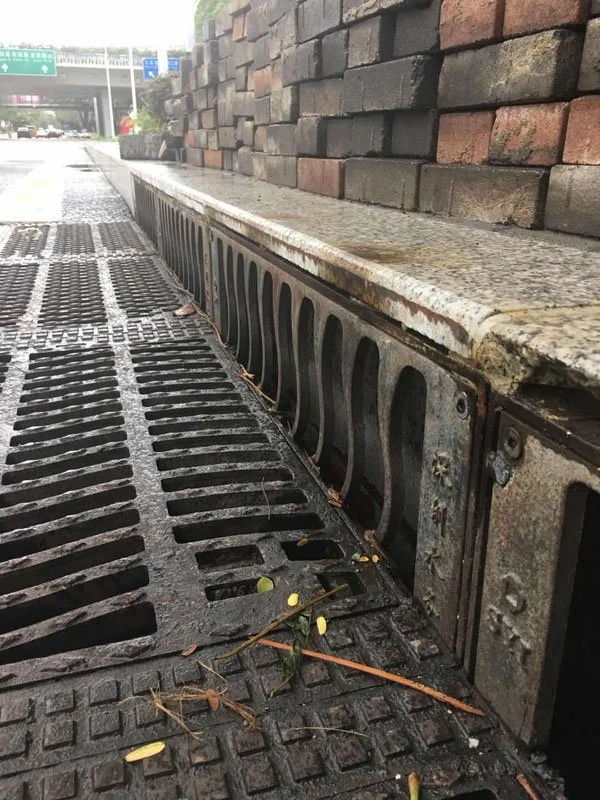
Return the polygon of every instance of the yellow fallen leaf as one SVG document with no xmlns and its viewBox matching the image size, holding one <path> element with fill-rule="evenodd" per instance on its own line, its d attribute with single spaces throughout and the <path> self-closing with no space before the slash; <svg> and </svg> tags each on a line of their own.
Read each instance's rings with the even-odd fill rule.
<svg viewBox="0 0 600 800">
<path fill-rule="evenodd" d="M 182 656 L 186 657 L 191 655 L 196 651 L 198 646 L 195 644 L 193 644 L 184 649 L 180 654 Z"/>
<path fill-rule="evenodd" d="M 164 750 L 166 746 L 165 742 L 159 741 L 154 741 L 156 742 L 149 743 L 133 750 L 126 754 L 124 758 L 126 762 L 131 763 L 147 758 L 151 757 L 160 753 Z"/>
<path fill-rule="evenodd" d="M 288 597 L 287 602 L 288 606 L 293 607 L 297 606 L 299 602 L 299 594 L 297 593 L 293 593 Z"/>
<path fill-rule="evenodd" d="M 327 622 L 324 616 L 319 616 L 316 620 L 316 624 L 318 632 L 322 637 L 326 633 L 327 627 Z"/>
<path fill-rule="evenodd" d="M 359 557 L 358 561 L 362 563 L 365 563 L 370 561 L 370 558 L 368 557 L 369 556 L 363 555 Z"/>
<path fill-rule="evenodd" d="M 381 560 L 380 559 L 379 555 L 375 554 L 373 554 L 371 558 L 371 559 L 373 563 L 377 563 Z"/>
<path fill-rule="evenodd" d="M 183 317 L 195 314 L 196 312 L 195 307 L 191 304 L 186 304 L 181 307 L 174 312 L 175 316 L 179 317 Z"/>
<path fill-rule="evenodd" d="M 274 583 L 271 578 L 262 576 L 258 581 L 256 585 L 256 592 L 261 593 L 272 591 L 274 588 Z"/>
<path fill-rule="evenodd" d="M 206 700 L 212 712 L 217 711 L 220 705 L 220 700 L 218 694 L 212 689 L 208 689 L 206 692 Z"/>
<path fill-rule="evenodd" d="M 309 539 L 305 538 L 302 539 L 296 542 L 296 546 L 299 547 L 305 546 L 305 545 L 309 543 Z"/>
</svg>

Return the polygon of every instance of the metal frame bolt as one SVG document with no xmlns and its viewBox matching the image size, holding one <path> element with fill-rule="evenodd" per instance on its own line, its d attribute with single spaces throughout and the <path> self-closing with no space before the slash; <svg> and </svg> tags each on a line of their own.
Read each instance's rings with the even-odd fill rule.
<svg viewBox="0 0 600 800">
<path fill-rule="evenodd" d="M 468 398 L 465 392 L 459 392 L 456 396 L 456 401 L 455 405 L 458 416 L 462 419 L 467 419 L 469 416 L 469 405 Z"/>
<path fill-rule="evenodd" d="M 502 445 L 503 449 L 507 456 L 513 460 L 517 460 L 521 457 L 523 450 L 523 439 L 521 434 L 515 427 L 507 427 L 504 433 Z"/>
</svg>

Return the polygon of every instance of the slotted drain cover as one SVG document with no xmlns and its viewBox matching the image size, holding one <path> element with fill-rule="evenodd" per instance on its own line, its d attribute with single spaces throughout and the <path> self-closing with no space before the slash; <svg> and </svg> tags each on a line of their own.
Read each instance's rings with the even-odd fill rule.
<svg viewBox="0 0 600 800">
<path fill-rule="evenodd" d="M 148 571 L 143 559 L 144 541 L 130 526 L 140 519 L 133 503 L 137 494 L 133 485 L 114 365 L 114 355 L 108 347 L 84 350 L 42 352 L 31 355 L 7 457 L 0 495 L 0 562 L 0 664 L 34 658 L 147 635 L 155 630 L 154 614 L 142 588 L 148 584 Z"/>
<path fill-rule="evenodd" d="M 95 251 L 90 224 L 84 224 L 75 223 L 71 224 L 58 224 L 53 251 L 55 255 L 70 255 L 93 254 Z"/>
<path fill-rule="evenodd" d="M 22 257 L 39 257 L 46 246 L 49 230 L 49 225 L 34 226 L 30 225 L 25 226 L 19 226 L 12 231 L 0 254 L 1 258 Z"/>
<path fill-rule="evenodd" d="M 17 323 L 28 307 L 38 270 L 38 264 L 17 264 L 13 265 L 0 265 L 0 325 L 13 325 Z"/>
<path fill-rule="evenodd" d="M 6 375 L 11 358 L 10 354 L 0 352 L 0 392 L 3 383 L 4 383 Z"/>
<path fill-rule="evenodd" d="M 171 287 L 161 273 L 156 260 L 152 257 L 124 257 L 117 259 L 109 259 L 108 263 L 110 275 L 119 305 L 128 316 L 139 316 L 151 314 L 164 309 L 175 310 L 179 304 L 179 298 L 176 290 Z"/>
<path fill-rule="evenodd" d="M 121 223 L 100 223 L 98 227 L 102 243 L 107 252 L 112 253 L 122 251 L 144 251 L 145 247 L 140 237 L 130 222 L 123 222 Z"/>
<path fill-rule="evenodd" d="M 71 325 L 104 322 L 106 318 L 97 265 L 95 261 L 81 261 L 51 264 L 40 314 L 41 324 Z"/>
</svg>

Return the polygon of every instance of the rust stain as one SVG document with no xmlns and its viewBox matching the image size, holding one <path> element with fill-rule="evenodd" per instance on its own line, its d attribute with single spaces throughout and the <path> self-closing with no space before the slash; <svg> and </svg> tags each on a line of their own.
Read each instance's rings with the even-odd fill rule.
<svg viewBox="0 0 600 800">
<path fill-rule="evenodd" d="M 470 254 L 461 250 L 454 250 L 436 245 L 422 244 L 405 244 L 399 243 L 391 245 L 382 244 L 360 245 L 349 243 L 340 243 L 339 248 L 352 255 L 382 264 L 402 265 L 432 267 L 453 268 L 463 267 L 471 262 Z"/>
</svg>

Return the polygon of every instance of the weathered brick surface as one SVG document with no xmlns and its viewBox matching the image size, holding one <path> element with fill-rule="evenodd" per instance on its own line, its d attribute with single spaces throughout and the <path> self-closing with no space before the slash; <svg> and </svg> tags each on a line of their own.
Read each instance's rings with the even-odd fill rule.
<svg viewBox="0 0 600 800">
<path fill-rule="evenodd" d="M 490 158 L 492 162 L 511 165 L 550 166 L 560 162 L 564 140 L 569 107 L 569 103 L 553 103 L 534 105 L 505 107 L 497 109 L 490 149 Z"/>
<path fill-rule="evenodd" d="M 207 148 L 208 144 L 208 131 L 200 129 L 202 130 L 195 130 L 190 132 L 191 134 L 192 147 L 197 148 Z"/>
<path fill-rule="evenodd" d="M 271 93 L 272 85 L 272 68 L 270 65 L 262 69 L 259 69 L 254 72 L 254 96 L 257 98 L 263 97 Z"/>
<path fill-rule="evenodd" d="M 270 98 L 270 117 L 272 123 L 296 122 L 298 118 L 299 99 L 298 86 L 290 86 L 276 91 L 272 91 Z M 303 84 L 300 86 L 305 86 L 310 84 Z"/>
<path fill-rule="evenodd" d="M 344 23 L 351 23 L 363 19 L 379 12 L 400 9 L 407 9 L 415 7 L 424 7 L 428 5 L 431 0 L 343 0 L 343 19 Z"/>
<path fill-rule="evenodd" d="M 218 74 L 219 82 L 221 83 L 235 78 L 235 70 L 233 66 L 233 62 L 231 58 L 226 58 L 218 62 Z"/>
<path fill-rule="evenodd" d="M 546 208 L 545 222 L 546 228 L 577 234 L 600 237 L 600 166 L 573 166 L 559 165 L 552 168 Z"/>
<path fill-rule="evenodd" d="M 253 120 L 240 120 L 238 123 L 239 132 L 238 136 L 242 141 L 244 146 L 252 147 L 254 140 L 254 130 L 255 128 Z"/>
<path fill-rule="evenodd" d="M 232 31 L 232 17 L 227 8 L 223 10 L 214 17 L 214 27 L 216 38 Z"/>
<path fill-rule="evenodd" d="M 201 112 L 201 122 L 202 128 L 207 129 L 212 129 L 217 127 L 217 110 L 213 108 Z"/>
<path fill-rule="evenodd" d="M 233 17 L 233 21 L 232 36 L 233 41 L 239 41 L 246 38 L 246 15 L 242 13 L 237 15 Z"/>
<path fill-rule="evenodd" d="M 206 148 L 213 150 L 219 150 L 218 141 L 218 129 L 213 129 L 211 130 L 206 130 Z"/>
<path fill-rule="evenodd" d="M 431 159 L 435 157 L 437 144 L 438 114 L 434 109 L 427 111 L 402 111 L 394 114 L 393 119 L 391 149 L 391 154 L 397 156 L 421 159 Z"/>
<path fill-rule="evenodd" d="M 195 110 L 188 113 L 188 128 L 192 130 L 197 129 L 201 127 L 201 112 Z"/>
<path fill-rule="evenodd" d="M 253 42 L 268 33 L 269 25 L 267 15 L 267 3 L 260 5 L 254 4 L 247 14 L 246 19 L 246 36 L 249 41 Z"/>
<path fill-rule="evenodd" d="M 600 18 L 590 20 L 587 27 L 579 80 L 579 89 L 582 91 L 589 91 L 600 92 Z"/>
<path fill-rule="evenodd" d="M 248 91 L 248 66 L 244 65 L 235 69 L 236 91 Z"/>
<path fill-rule="evenodd" d="M 287 86 L 305 81 L 317 80 L 320 76 L 321 66 L 321 42 L 318 40 L 311 40 L 295 47 L 282 53 L 281 63 L 282 77 L 282 85 Z"/>
<path fill-rule="evenodd" d="M 254 46 L 252 42 L 245 40 L 244 40 L 233 43 L 232 61 L 234 67 L 238 67 L 244 65 L 252 63 L 253 60 Z"/>
<path fill-rule="evenodd" d="M 233 41 L 232 34 L 228 34 L 228 35 L 221 37 L 217 40 L 218 50 L 218 58 L 221 59 L 229 57 L 233 54 Z"/>
<path fill-rule="evenodd" d="M 252 117 L 254 113 L 254 105 L 255 97 L 254 92 L 235 92 L 233 99 L 233 113 L 234 117 Z"/>
<path fill-rule="evenodd" d="M 202 111 L 207 109 L 216 107 L 217 103 L 217 91 L 215 86 L 200 89 L 193 93 L 193 102 L 196 109 Z"/>
<path fill-rule="evenodd" d="M 447 165 L 428 164 L 421 170 L 421 180 L 419 206 L 421 211 L 437 214 L 473 219 L 490 223 L 513 224 L 523 227 L 538 227 L 542 225 L 548 180 L 548 170 L 543 169 L 483 166 Z"/>
<path fill-rule="evenodd" d="M 343 79 L 327 79 L 316 82 L 300 84 L 300 116 L 306 116 L 335 117 L 344 115 L 342 97 Z"/>
<path fill-rule="evenodd" d="M 563 157 L 563 162 L 567 164 L 600 165 L 600 95 L 577 98 L 571 103 L 569 114 L 567 131 Z"/>
<path fill-rule="evenodd" d="M 216 35 L 215 28 L 215 19 L 205 21 L 202 26 L 202 40 L 204 43 L 210 40 L 214 40 Z"/>
<path fill-rule="evenodd" d="M 341 26 L 342 8 L 342 0 L 305 0 L 297 9 L 299 41 L 306 41 Z"/>
<path fill-rule="evenodd" d="M 195 70 L 203 63 L 204 57 L 204 48 L 203 44 L 196 44 L 192 50 L 192 65 Z"/>
<path fill-rule="evenodd" d="M 271 41 L 268 35 L 259 39 L 253 43 L 253 65 L 256 70 L 258 70 L 270 64 L 271 59 L 270 46 Z"/>
<path fill-rule="evenodd" d="M 380 62 L 391 58 L 394 32 L 393 18 L 387 16 L 376 16 L 349 27 L 348 61 L 348 67 L 351 68 Z"/>
<path fill-rule="evenodd" d="M 186 148 L 186 163 L 187 163 L 193 166 L 202 167 L 204 164 L 203 156 L 203 152 L 201 149 L 190 147 Z"/>
<path fill-rule="evenodd" d="M 295 10 L 284 15 L 270 30 L 270 57 L 273 60 L 279 57 L 281 53 L 296 46 L 298 42 L 298 35 L 297 18 Z"/>
<path fill-rule="evenodd" d="M 343 76 L 347 67 L 348 55 L 348 29 L 343 29 L 324 36 L 322 42 L 322 78 Z"/>
<path fill-rule="evenodd" d="M 257 125 L 267 125 L 271 122 L 270 111 L 270 107 L 271 99 L 270 95 L 268 95 L 254 100 L 254 120 Z"/>
<path fill-rule="evenodd" d="M 285 156 L 271 155 L 264 153 L 253 153 L 254 177 L 278 185 L 292 187 L 296 187 L 297 183 L 297 158 Z"/>
<path fill-rule="evenodd" d="M 218 96 L 218 121 L 220 126 L 231 126 L 234 124 L 233 111 L 233 103 L 235 95 L 235 79 L 227 82 L 219 84 L 217 96 Z"/>
<path fill-rule="evenodd" d="M 254 143 L 254 147 L 256 151 L 260 152 L 264 152 L 266 145 L 266 136 L 267 126 L 260 126 L 255 129 Z"/>
<path fill-rule="evenodd" d="M 347 71 L 344 77 L 344 110 L 348 113 L 355 113 L 393 109 L 419 109 L 435 107 L 439 63 L 431 56 L 412 56 L 407 58 Z"/>
<path fill-rule="evenodd" d="M 329 120 L 327 124 L 327 157 L 340 159 L 355 156 L 383 155 L 387 153 L 390 141 L 390 120 L 382 113 L 361 116 L 353 118 Z"/>
<path fill-rule="evenodd" d="M 441 47 L 445 50 L 460 47 L 471 46 L 501 38 L 504 8 L 504 0 L 443 0 L 440 18 L 440 33 Z"/>
<path fill-rule="evenodd" d="M 484 164 L 489 158 L 490 141 L 494 120 L 494 111 L 481 111 L 450 114 L 441 114 L 439 121 L 437 159 L 438 163 Z"/>
<path fill-rule="evenodd" d="M 234 149 L 237 147 L 237 133 L 235 127 L 220 127 L 218 130 L 218 140 L 219 148 Z"/>
<path fill-rule="evenodd" d="M 297 132 L 296 125 L 292 124 L 275 124 L 267 127 L 266 140 L 266 152 L 273 155 L 292 156 L 297 155 Z"/>
<path fill-rule="evenodd" d="M 223 169 L 223 155 L 222 151 L 218 150 L 203 150 L 204 166 L 206 167 L 216 169 Z"/>
<path fill-rule="evenodd" d="M 297 127 L 297 150 L 299 155 L 303 155 L 318 156 L 325 155 L 326 150 L 327 120 L 316 117 L 302 117 L 298 120 Z"/>
<path fill-rule="evenodd" d="M 520 35 L 584 22 L 587 18 L 589 4 L 589 0 L 505 0 L 504 25 L 504 36 Z"/>
<path fill-rule="evenodd" d="M 300 158 L 298 162 L 298 188 L 303 190 L 342 199 L 344 191 L 344 161 L 334 159 Z"/>
<path fill-rule="evenodd" d="M 232 150 L 222 150 L 222 161 L 223 167 L 222 165 L 223 170 L 233 171 L 233 156 L 236 151 Z"/>
<path fill-rule="evenodd" d="M 397 208 L 407 211 L 417 210 L 421 162 L 408 160 L 392 159 L 350 158 L 345 164 L 345 198 Z"/>
<path fill-rule="evenodd" d="M 197 83 L 199 88 L 200 88 L 218 84 L 218 62 L 216 63 L 204 63 L 197 71 Z"/>
<path fill-rule="evenodd" d="M 250 147 L 242 147 L 237 152 L 237 163 L 238 171 L 243 174 L 249 176 L 253 176 L 253 155 Z"/>
<path fill-rule="evenodd" d="M 217 64 L 220 57 L 219 54 L 219 44 L 217 40 L 205 42 L 203 46 L 203 60 L 199 67 L 203 64 Z"/>
<path fill-rule="evenodd" d="M 419 53 L 432 53 L 438 51 L 440 46 L 439 24 L 441 0 L 433 0 L 426 8 L 411 8 L 403 10 L 398 14 L 393 45 L 393 58 L 400 58 Z"/>
<path fill-rule="evenodd" d="M 591 0 L 590 15 L 593 16 L 600 15 L 600 0 Z"/>
<path fill-rule="evenodd" d="M 439 108 L 465 107 L 479 105 L 495 105 L 558 100 L 571 96 L 576 87 L 578 67 L 581 58 L 582 36 L 575 31 L 558 30 L 536 34 L 473 50 L 464 51 L 447 55 L 444 59 L 440 77 L 438 101 Z"/>
<path fill-rule="evenodd" d="M 267 0 L 267 18 L 269 25 L 272 25 L 287 13 L 295 8 L 297 4 L 297 0 Z"/>
</svg>

